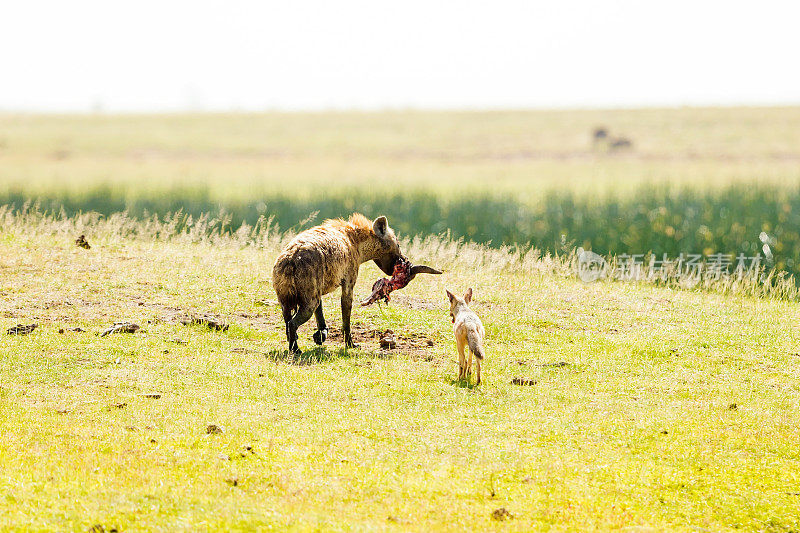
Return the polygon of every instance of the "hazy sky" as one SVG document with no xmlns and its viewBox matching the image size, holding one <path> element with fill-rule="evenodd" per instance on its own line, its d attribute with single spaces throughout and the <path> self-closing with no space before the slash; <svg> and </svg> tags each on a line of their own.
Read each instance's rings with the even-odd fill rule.
<svg viewBox="0 0 800 533">
<path fill-rule="evenodd" d="M 450 2 L 426 1 L 217 1 L 9 0 L 0 7 L 0 109 L 87 111 L 99 104 L 106 111 L 174 110 L 179 109 L 230 110 L 427 107 L 564 107 L 800 103 L 800 1 L 709 1 L 583 0 Z"/>
</svg>

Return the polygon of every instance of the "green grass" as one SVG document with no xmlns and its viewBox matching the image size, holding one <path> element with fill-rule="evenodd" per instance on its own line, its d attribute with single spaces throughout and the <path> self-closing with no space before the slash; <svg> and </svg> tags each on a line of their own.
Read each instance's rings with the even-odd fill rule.
<svg viewBox="0 0 800 533">
<path fill-rule="evenodd" d="M 362 349 L 345 351 L 339 339 L 313 352 L 310 324 L 301 330 L 302 357 L 287 358 L 280 317 L 270 282 L 271 266 L 284 238 L 277 234 L 210 236 L 201 228 L 176 235 L 169 228 L 115 217 L 111 221 L 5 219 L 0 236 L 0 326 L 37 322 L 41 326 L 29 336 L 3 336 L 0 363 L 0 529 L 83 530 L 95 524 L 132 531 L 293 529 L 297 530 L 515 530 L 796 531 L 800 526 L 800 456 L 797 450 L 800 307 L 790 301 L 611 282 L 581 283 L 561 261 L 431 239 L 403 244 L 411 259 L 444 268 L 444 275 L 420 277 L 396 295 L 388 308 L 358 308 L 353 313 Z M 475 288 L 475 310 L 487 325 L 487 355 L 481 387 L 455 382 L 456 358 L 444 289 L 460 290 Z M 184 312 L 210 312 L 232 323 L 225 333 L 177 324 L 175 317 Z M 383 352 L 365 333 L 391 328 L 399 335 L 401 348 Z M 101 337 L 95 334 L 117 320 L 135 320 L 145 331 Z M 365 264 L 355 293 L 365 296 L 379 271 Z M 334 330 L 340 324 L 337 296 L 331 294 L 323 303 Z M 84 232 L 93 249 L 77 249 L 72 240 Z M 500 507 L 515 517 L 500 523 L 490 517 Z M 535 386 L 511 385 L 514 377 L 534 378 Z M 206 435 L 209 423 L 225 427 L 222 435 Z"/>
</svg>

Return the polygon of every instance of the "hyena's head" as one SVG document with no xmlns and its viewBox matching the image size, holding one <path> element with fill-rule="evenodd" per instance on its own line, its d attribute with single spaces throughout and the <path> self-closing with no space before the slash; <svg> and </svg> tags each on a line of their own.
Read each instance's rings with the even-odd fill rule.
<svg viewBox="0 0 800 533">
<path fill-rule="evenodd" d="M 398 241 L 392 229 L 388 226 L 388 222 L 386 216 L 380 216 L 373 221 L 373 231 L 378 243 L 378 248 L 374 258 L 376 265 L 385 273 L 391 276 L 395 265 L 402 256 Z"/>
</svg>

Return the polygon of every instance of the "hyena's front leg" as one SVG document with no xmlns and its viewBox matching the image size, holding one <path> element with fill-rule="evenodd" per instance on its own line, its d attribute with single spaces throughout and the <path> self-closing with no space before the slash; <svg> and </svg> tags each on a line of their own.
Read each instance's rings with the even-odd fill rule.
<svg viewBox="0 0 800 533">
<path fill-rule="evenodd" d="M 357 346 L 353 342 L 351 334 L 351 326 L 350 322 L 351 318 L 352 303 L 353 297 L 353 286 L 345 283 L 342 286 L 341 302 L 342 312 L 343 330 L 346 348 L 356 348 Z"/>
<path fill-rule="evenodd" d="M 327 337 L 328 333 L 328 329 L 325 320 L 321 302 L 315 311 L 315 316 L 317 324 L 317 331 L 313 335 L 314 342 L 318 345 L 322 345 L 325 341 Z"/>
</svg>

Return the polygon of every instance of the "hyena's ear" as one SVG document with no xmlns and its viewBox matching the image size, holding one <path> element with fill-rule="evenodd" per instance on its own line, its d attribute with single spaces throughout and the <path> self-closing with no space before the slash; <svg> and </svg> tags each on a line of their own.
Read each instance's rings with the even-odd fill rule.
<svg viewBox="0 0 800 533">
<path fill-rule="evenodd" d="M 385 237 L 387 233 L 388 227 L 388 222 L 386 216 L 380 216 L 374 220 L 373 225 L 373 230 L 376 235 L 380 237 Z"/>
<path fill-rule="evenodd" d="M 468 289 L 464 296 L 464 301 L 468 304 L 470 303 L 472 296 L 473 293 L 472 288 L 468 288 Z"/>
<path fill-rule="evenodd" d="M 451 303 L 455 300 L 456 297 L 448 290 L 446 288 L 446 293 Z"/>
</svg>

